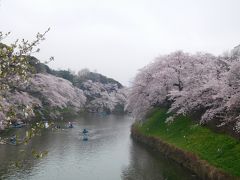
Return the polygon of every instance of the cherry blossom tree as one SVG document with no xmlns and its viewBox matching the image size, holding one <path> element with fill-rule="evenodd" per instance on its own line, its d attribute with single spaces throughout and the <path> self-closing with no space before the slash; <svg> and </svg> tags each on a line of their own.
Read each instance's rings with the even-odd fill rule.
<svg viewBox="0 0 240 180">
<path fill-rule="evenodd" d="M 99 82 L 94 82 L 91 80 L 87 80 L 89 81 L 84 82 L 82 88 L 83 88 L 84 94 L 87 98 L 86 109 L 91 112 L 108 112 L 110 113 L 115 111 L 117 107 L 122 106 L 121 110 L 124 107 L 126 100 L 125 90 L 121 88 L 122 89 L 119 89 L 117 84 L 111 83 L 104 84 Z"/>
<path fill-rule="evenodd" d="M 78 88 L 73 86 L 71 82 L 62 78 L 57 77 L 49 74 L 42 74 L 41 73 L 34 75 L 35 76 L 30 79 L 30 82 L 26 90 L 28 92 L 31 94 L 37 94 L 38 98 L 41 99 L 42 103 L 47 106 L 52 107 L 64 108 L 70 106 L 79 109 L 81 109 L 84 105 L 86 101 L 86 97 L 84 96 L 83 91 Z"/>
<path fill-rule="evenodd" d="M 45 36 L 49 29 L 42 34 L 38 33 L 35 40 L 31 42 L 27 40 L 23 39 L 21 41 L 17 40 L 13 43 L 9 45 L 4 44 L 1 42 L 11 34 L 9 32 L 5 34 L 0 31 L 0 113 L 2 118 L 0 120 L 1 124 L 3 124 L 4 117 L 10 120 L 15 116 L 14 108 L 15 106 L 11 105 L 11 106 L 6 106 L 5 102 L 8 101 L 4 99 L 6 99 L 10 92 L 14 91 L 20 86 L 24 86 L 27 82 L 31 74 L 31 67 L 28 57 L 33 53 L 39 52 L 40 48 L 39 50 L 37 47 L 41 41 L 45 40 Z M 8 107 L 8 111 L 6 108 Z"/>
<path fill-rule="evenodd" d="M 229 123 L 235 124 L 234 129 L 240 132 L 239 126 L 240 122 L 239 114 L 240 104 L 239 74 L 240 70 L 239 51 L 235 48 L 231 53 L 224 56 L 216 56 L 206 53 L 202 53 L 190 54 L 179 51 L 163 56 L 156 58 L 156 60 L 145 67 L 137 74 L 129 90 L 128 97 L 127 109 L 132 112 L 136 119 L 140 120 L 143 119 L 147 112 L 154 107 L 157 107 L 165 105 L 169 108 L 169 112 L 172 112 L 176 115 L 181 114 L 185 115 L 197 112 L 201 112 L 200 123 L 208 123 L 209 121 L 216 120 L 218 121 L 218 126 L 223 126 Z"/>
<path fill-rule="evenodd" d="M 129 100 L 126 108 L 132 112 L 136 116 L 140 119 L 143 118 L 147 111 L 153 107 L 169 103 L 170 98 L 168 97 L 171 91 L 177 91 L 181 92 L 183 90 L 186 83 L 186 78 L 185 78 L 191 69 L 190 67 L 192 66 L 190 55 L 181 51 L 177 51 L 168 55 L 158 57 L 154 62 L 140 70 L 133 83 L 133 85 L 130 90 L 129 97 L 128 95 Z"/>
</svg>

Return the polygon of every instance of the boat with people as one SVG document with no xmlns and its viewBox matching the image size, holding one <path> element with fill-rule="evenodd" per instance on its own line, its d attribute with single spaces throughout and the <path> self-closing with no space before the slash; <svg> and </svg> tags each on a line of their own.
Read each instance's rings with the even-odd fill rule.
<svg viewBox="0 0 240 180">
<path fill-rule="evenodd" d="M 73 128 L 73 126 L 72 122 L 69 122 L 68 124 L 68 128 Z"/>
<path fill-rule="evenodd" d="M 87 131 L 89 130 L 85 129 L 83 130 L 83 134 L 85 134 L 89 132 Z"/>
<path fill-rule="evenodd" d="M 6 144 L 13 145 L 17 145 L 17 137 L 18 136 L 14 135 L 9 138 L 8 137 L 6 142 L 5 140 Z"/>
<path fill-rule="evenodd" d="M 83 141 L 88 141 L 88 130 L 84 128 L 83 133 L 82 131 L 83 135 Z"/>
</svg>

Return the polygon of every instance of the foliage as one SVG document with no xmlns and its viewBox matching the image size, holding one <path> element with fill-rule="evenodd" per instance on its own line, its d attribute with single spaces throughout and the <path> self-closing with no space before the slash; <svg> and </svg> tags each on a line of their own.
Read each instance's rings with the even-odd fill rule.
<svg viewBox="0 0 240 180">
<path fill-rule="evenodd" d="M 32 94 L 37 93 L 35 94 L 39 93 L 39 97 L 42 101 L 43 104 L 51 107 L 55 107 L 64 108 L 68 106 L 76 107 L 77 108 L 82 108 L 85 103 L 86 99 L 83 93 L 83 91 L 73 86 L 72 83 L 64 79 L 48 74 L 44 74 L 38 73 L 40 74 L 35 74 L 33 78 L 32 77 L 29 84 L 27 87 L 27 91 Z"/>
<path fill-rule="evenodd" d="M 70 70 L 61 70 L 57 71 L 52 71 L 52 75 L 53 74 L 57 76 L 67 80 L 73 83 L 74 83 L 74 76 Z"/>
<path fill-rule="evenodd" d="M 1 88 L 0 90 L 3 91 L 7 90 L 10 88 L 14 88 L 20 84 L 26 82 L 26 81 L 29 76 L 29 71 L 30 67 L 29 60 L 27 57 L 31 55 L 32 53 L 41 51 L 39 49 L 35 50 L 35 48 L 41 41 L 45 40 L 45 35 L 50 29 L 47 30 L 47 31 L 42 34 L 38 33 L 35 40 L 33 42 L 29 42 L 29 41 L 24 39 L 19 43 L 17 39 L 14 44 L 7 46 L 1 43 L 0 46 L 0 78 Z M 0 42 L 10 34 L 10 33 L 5 34 L 0 33 Z"/>
<path fill-rule="evenodd" d="M 32 75 L 25 87 L 19 91 L 7 92 L 3 102 L 4 107 L 3 110 L 9 111 L 10 107 L 14 107 L 12 118 L 9 113 L 7 117 L 11 117 L 11 121 L 23 120 L 33 118 L 33 117 L 38 120 L 47 119 L 45 118 L 55 119 L 60 116 L 62 110 L 68 108 L 72 108 L 76 112 L 82 110 L 86 102 L 86 98 L 82 90 L 75 87 L 68 81 L 64 79 L 48 74 L 44 74 L 38 73 L 39 74 Z M 6 114 L 2 113 L 3 120 L 7 119 Z"/>
<path fill-rule="evenodd" d="M 73 84 L 81 89 L 83 88 L 83 83 L 89 80 L 90 80 L 93 82 L 97 82 L 103 84 L 115 84 L 119 87 L 117 88 L 123 88 L 122 84 L 121 84 L 117 81 L 111 78 L 109 78 L 101 74 L 94 72 L 92 72 L 85 68 L 79 71 L 78 70 L 77 76 L 75 73 L 70 70 L 61 70 L 55 71 L 57 70 L 53 70 L 50 73 L 57 76 L 68 80 L 73 83 Z"/>
<path fill-rule="evenodd" d="M 236 125 L 232 127 L 238 132 L 239 130 L 237 125 L 240 121 L 239 110 L 240 106 L 239 91 L 240 80 L 239 69 L 240 65 L 239 56 L 231 54 L 227 56 L 219 56 L 217 57 L 210 54 L 204 53 L 189 54 L 181 51 L 177 51 L 168 55 L 158 57 L 154 62 L 140 70 L 135 79 L 130 90 L 128 97 L 127 109 L 132 112 L 136 119 L 144 119 L 144 117 L 149 110 L 154 107 L 164 106 L 170 107 L 169 112 L 173 112 L 176 114 L 188 115 L 196 112 L 200 112 L 200 123 L 206 123 L 212 120 L 218 120 L 218 126 L 223 126 L 232 123 Z"/>
<path fill-rule="evenodd" d="M 23 39 L 21 41 L 17 40 L 12 44 L 8 46 L 1 43 L 3 39 L 7 38 L 11 32 L 4 34 L 0 31 L 0 118 L 1 116 L 0 123 L 0 128 L 2 128 L 3 120 L 8 120 L 8 122 L 14 118 L 16 114 L 15 109 L 15 105 L 7 106 L 5 98 L 9 96 L 9 92 L 12 92 L 19 88 L 25 86 L 31 74 L 31 66 L 27 57 L 34 53 L 38 52 L 41 50 L 36 48 L 41 41 L 45 40 L 45 36 L 49 29 L 42 34 L 38 33 L 35 40 L 31 42 L 27 40 Z"/>
<path fill-rule="evenodd" d="M 12 105 L 16 109 L 10 113 L 14 113 L 13 114 L 10 121 L 16 121 L 19 119 L 23 120 L 27 118 L 34 118 L 39 120 L 44 119 L 55 119 L 62 115 L 66 114 L 66 109 L 71 109 L 71 112 L 75 114 L 83 110 L 84 108 L 91 112 L 122 112 L 126 100 L 125 89 L 118 89 L 118 84 L 103 84 L 99 82 L 86 81 L 83 83 L 84 91 L 75 86 L 69 81 L 65 79 L 47 73 L 47 71 L 52 72 L 52 70 L 46 65 L 40 65 L 38 64 L 34 66 L 35 72 L 39 72 L 40 71 L 45 73 L 32 74 L 27 83 L 23 87 L 19 88 L 14 91 L 10 91 L 6 93 L 7 96 L 3 99 L 4 109 L 9 110 Z M 2 113 L 2 120 L 7 119 L 4 113 Z M 31 62 L 36 62 L 35 58 L 31 57 Z M 3 121 L 3 126 L 5 122 L 7 121 Z"/>
<path fill-rule="evenodd" d="M 31 61 L 33 65 L 35 72 L 41 74 L 50 74 L 54 76 L 60 77 L 69 81 L 73 84 L 74 87 L 77 87 L 84 92 L 84 96 L 86 96 L 86 103 L 84 106 L 87 111 L 92 112 L 109 112 L 107 113 L 116 112 L 123 112 L 126 100 L 126 94 L 125 90 L 122 85 L 118 82 L 112 79 L 97 73 L 91 72 L 87 69 L 83 69 L 78 72 L 77 75 L 71 70 L 54 70 L 50 69 L 47 65 L 40 63 L 35 64 L 36 59 L 33 57 L 31 57 Z M 45 96 L 47 101 L 48 96 Z M 50 87 L 53 84 L 49 84 Z M 51 100 L 51 96 L 50 97 Z"/>
<path fill-rule="evenodd" d="M 171 123 L 166 123 L 165 121 L 169 116 L 166 109 L 155 109 L 155 110 L 148 120 L 142 124 L 139 123 L 136 125 L 140 131 L 144 134 L 148 136 L 152 136 L 160 138 L 164 141 L 184 150 L 198 155 L 202 159 L 207 160 L 211 164 L 231 174 L 236 176 L 240 176 L 240 160 L 240 145 L 239 141 L 227 135 L 215 133 L 207 128 L 194 123 L 191 119 L 187 117 L 182 115 L 175 117 L 175 121 Z"/>
<path fill-rule="evenodd" d="M 36 58 L 32 56 L 28 56 L 29 63 L 31 66 L 33 70 L 33 72 L 32 70 L 33 74 L 38 73 L 46 73 L 53 74 L 53 70 L 48 67 L 46 63 L 42 63 Z"/>
<path fill-rule="evenodd" d="M 84 91 L 83 92 L 87 99 L 86 102 L 85 109 L 90 112 L 105 112 L 109 113 L 117 111 L 119 112 L 123 112 L 126 100 L 125 90 L 121 84 L 113 79 L 109 78 L 98 73 L 92 72 L 91 72 L 87 69 L 82 69 L 76 75 L 69 70 L 68 71 L 62 70 L 56 71 L 52 71 L 52 74 L 57 75 L 55 76 L 61 77 L 68 80 L 73 83 L 73 85 Z"/>
<path fill-rule="evenodd" d="M 99 82 L 94 82 L 90 80 L 87 81 L 83 83 L 83 87 L 84 93 L 87 98 L 87 100 L 86 109 L 91 112 L 106 112 L 110 113 L 115 111 L 116 107 L 119 105 L 124 106 L 125 102 L 126 102 L 126 98 L 124 89 L 118 89 L 118 85 L 109 83 L 107 84 L 103 84 Z M 123 108 L 122 106 L 122 110 L 123 112 Z"/>
</svg>

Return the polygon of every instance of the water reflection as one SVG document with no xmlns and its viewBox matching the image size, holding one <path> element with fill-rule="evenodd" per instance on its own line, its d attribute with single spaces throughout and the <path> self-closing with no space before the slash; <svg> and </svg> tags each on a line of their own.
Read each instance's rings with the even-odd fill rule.
<svg viewBox="0 0 240 180">
<path fill-rule="evenodd" d="M 58 125 L 65 129 L 46 129 L 42 131 L 41 136 L 34 137 L 30 143 L 26 145 L 15 146 L 7 145 L 0 145 L 0 179 L 11 179 L 48 180 L 56 179 L 60 180 L 71 179 L 75 180 L 82 179 L 91 180 L 102 179 L 106 180 L 131 179 L 135 180 L 168 179 L 195 179 L 190 172 L 173 162 L 132 141 L 130 137 L 130 127 L 132 123 L 132 119 L 128 116 L 118 115 L 101 116 L 93 115 L 86 115 L 78 118 L 73 121 L 74 128 L 70 129 L 66 128 L 67 121 L 58 122 Z M 35 159 L 31 154 L 32 148 L 41 151 L 49 151 L 47 157 L 40 159 Z M 82 141 L 82 131 L 85 127 L 89 130 L 89 141 Z M 17 161 L 22 162 L 22 166 L 17 167 L 13 164 Z"/>
<path fill-rule="evenodd" d="M 130 162 L 129 166 L 125 167 L 123 170 L 122 174 L 122 178 L 126 180 L 137 180 L 135 179 L 142 180 L 177 180 L 175 179 L 182 180 L 196 180 L 197 178 L 196 176 L 184 168 L 177 164 L 171 160 L 143 145 L 135 142 L 132 142 L 130 148 Z"/>
</svg>

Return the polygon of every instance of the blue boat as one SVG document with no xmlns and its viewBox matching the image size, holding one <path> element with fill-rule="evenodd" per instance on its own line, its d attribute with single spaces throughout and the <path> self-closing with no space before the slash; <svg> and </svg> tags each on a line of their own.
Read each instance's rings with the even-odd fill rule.
<svg viewBox="0 0 240 180">
<path fill-rule="evenodd" d="M 17 143 L 16 135 L 15 135 L 11 137 L 10 136 L 10 140 L 8 144 L 14 145 L 18 144 Z"/>
</svg>

